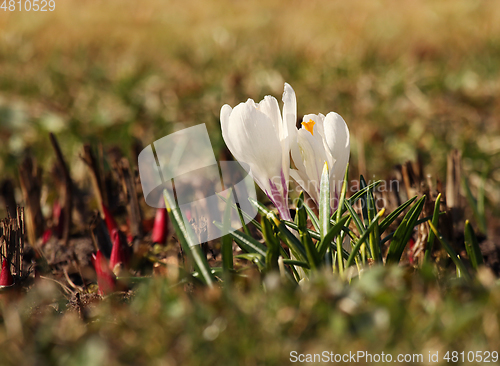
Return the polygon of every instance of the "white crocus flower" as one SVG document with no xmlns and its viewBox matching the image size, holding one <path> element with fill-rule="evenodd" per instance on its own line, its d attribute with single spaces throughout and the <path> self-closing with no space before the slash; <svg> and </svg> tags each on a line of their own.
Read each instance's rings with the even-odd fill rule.
<svg viewBox="0 0 500 366">
<path fill-rule="evenodd" d="M 312 114 L 305 115 L 303 118 L 302 126 L 298 131 L 295 142 L 291 147 L 291 153 L 293 161 L 297 169 L 290 172 L 292 177 L 313 199 L 317 203 L 319 202 L 320 184 L 323 167 L 325 162 L 328 163 L 330 183 L 330 191 L 332 202 L 332 208 L 336 209 L 336 199 L 338 198 L 346 167 L 349 159 L 350 151 L 349 130 L 345 122 L 341 116 L 334 112 L 329 112 L 326 117 L 321 114 L 316 115 Z"/>
<path fill-rule="evenodd" d="M 295 125 L 296 121 L 296 104 L 295 93 L 289 85 L 285 83 L 285 90 L 283 96 L 283 116 L 281 115 L 277 99 L 271 96 L 267 96 L 259 103 L 255 103 L 251 98 L 233 108 L 226 104 L 221 109 L 220 116 L 223 139 L 233 156 L 240 162 L 248 165 L 251 175 L 260 188 L 264 191 L 278 209 L 282 218 L 286 220 L 291 220 L 288 204 L 288 185 L 290 166 L 290 140 L 294 140 L 297 132 Z"/>
</svg>

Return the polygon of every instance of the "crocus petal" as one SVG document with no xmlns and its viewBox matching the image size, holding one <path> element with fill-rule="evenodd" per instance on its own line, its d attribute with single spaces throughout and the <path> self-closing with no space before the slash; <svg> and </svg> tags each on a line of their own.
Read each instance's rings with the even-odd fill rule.
<svg viewBox="0 0 500 366">
<path fill-rule="evenodd" d="M 108 208 L 103 204 L 102 207 L 105 218 L 106 225 L 111 236 L 112 231 L 117 229 L 118 228 L 117 224 L 115 220 L 111 214 Z"/>
<path fill-rule="evenodd" d="M 115 276 L 108 267 L 108 264 L 106 259 L 99 249 L 96 254 L 92 254 L 92 262 L 94 266 L 96 272 L 98 285 L 99 289 L 98 293 L 101 295 L 106 295 L 111 293 L 114 291 L 116 284 L 116 278 Z"/>
<path fill-rule="evenodd" d="M 299 147 L 302 162 L 305 169 L 305 174 L 309 177 L 309 181 L 314 186 L 317 193 L 319 194 L 319 189 L 322 171 L 324 163 L 326 160 L 326 156 L 322 145 L 318 143 L 316 139 L 305 129 L 299 129 L 297 136 L 297 143 Z"/>
<path fill-rule="evenodd" d="M 294 91 L 292 87 L 287 83 L 285 83 L 283 96 L 282 99 L 284 104 L 283 107 L 284 136 L 285 137 L 294 138 L 296 134 L 297 111 L 297 107 L 296 96 Z"/>
<path fill-rule="evenodd" d="M 129 253 L 129 248 L 126 242 L 125 236 L 121 232 L 117 230 L 113 230 L 111 235 L 113 243 L 113 245 L 109 263 L 110 268 L 114 273 L 116 266 L 121 265 L 127 268 L 128 267 L 130 258 Z"/>
<path fill-rule="evenodd" d="M 168 235 L 168 214 L 166 208 L 159 208 L 156 212 L 153 229 L 152 234 L 152 242 L 155 243 L 164 244 Z"/>
<path fill-rule="evenodd" d="M 6 260 L 4 259 L 2 263 L 2 266 L 0 274 L 0 288 L 3 287 L 7 287 L 13 285 L 14 282 L 10 270 L 9 266 Z"/>
<path fill-rule="evenodd" d="M 330 112 L 326 117 L 324 122 L 325 140 L 329 151 L 336 161 L 330 171 L 330 181 L 335 182 L 338 186 L 336 187 L 337 191 L 341 188 L 339 186 L 342 181 L 349 158 L 350 154 L 350 139 L 349 130 L 343 118 L 338 114 L 334 112 Z"/>
<path fill-rule="evenodd" d="M 282 131 L 283 127 L 282 124 L 282 120 L 279 108 L 278 102 L 275 97 L 269 96 L 265 96 L 263 100 L 257 104 L 257 109 L 267 115 L 272 123 L 277 135 L 281 141 L 283 133 Z"/>
<path fill-rule="evenodd" d="M 305 173 L 298 170 L 292 169 L 290 171 L 290 176 L 294 179 L 296 183 L 300 185 L 305 192 L 317 203 L 319 199 L 316 188 L 313 183 Z"/>
<path fill-rule="evenodd" d="M 273 97 L 267 96 L 258 104 L 249 98 L 246 103 L 241 103 L 233 109 L 228 105 L 224 105 L 221 110 L 221 125 L 223 138 L 228 148 L 236 159 L 241 163 L 248 166 L 253 179 L 268 196 L 278 209 L 282 218 L 290 219 L 290 213 L 288 209 L 288 184 L 290 165 L 290 141 L 296 140 L 296 120 L 297 110 L 295 93 L 289 84 L 285 84 L 283 96 L 283 111 L 281 116 L 277 100 Z"/>
<path fill-rule="evenodd" d="M 224 139 L 230 151 L 238 161 L 248 164 L 254 178 L 259 186 L 265 191 L 270 191 L 269 179 L 279 179 L 281 173 L 282 159 L 282 151 L 279 139 L 270 118 L 264 113 L 260 111 L 248 103 L 241 103 L 233 109 L 229 117 L 229 121 L 227 125 L 226 135 Z"/>
<path fill-rule="evenodd" d="M 232 149 L 232 141 L 230 141 L 227 135 L 229 120 L 230 114 L 231 116 L 232 108 L 227 104 L 226 104 L 222 106 L 220 113 L 221 127 L 223 139 L 230 150 Z"/>
<path fill-rule="evenodd" d="M 291 86 L 287 83 L 284 84 L 284 92 L 282 97 L 283 105 L 283 121 L 282 140 L 283 158 L 282 163 L 285 168 L 284 170 L 285 179 L 288 183 L 289 177 L 290 151 L 296 138 L 297 130 L 296 126 L 297 118 L 297 105 L 295 92 Z"/>
</svg>

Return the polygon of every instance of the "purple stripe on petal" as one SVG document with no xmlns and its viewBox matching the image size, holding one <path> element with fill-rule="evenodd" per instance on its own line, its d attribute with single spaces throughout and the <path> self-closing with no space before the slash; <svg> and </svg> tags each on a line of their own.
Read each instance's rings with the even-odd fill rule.
<svg viewBox="0 0 500 366">
<path fill-rule="evenodd" d="M 285 200 L 288 196 L 288 186 L 286 181 L 284 175 L 283 169 L 281 169 L 281 182 L 283 189 L 283 197 Z"/>
<path fill-rule="evenodd" d="M 283 197 L 279 191 L 274 183 L 270 180 L 269 179 L 269 183 L 271 187 L 271 193 L 273 197 L 273 198 L 270 197 L 271 200 L 275 205 L 280 213 L 281 218 L 287 220 L 291 220 L 290 212 L 289 211 L 288 207 L 287 196 Z M 268 194 L 267 191 L 266 194 Z"/>
<path fill-rule="evenodd" d="M 267 190 L 265 190 L 265 193 L 267 196 L 271 201 L 275 207 L 279 208 L 279 207 L 276 203 L 272 196 L 272 194 L 271 196 Z"/>
</svg>

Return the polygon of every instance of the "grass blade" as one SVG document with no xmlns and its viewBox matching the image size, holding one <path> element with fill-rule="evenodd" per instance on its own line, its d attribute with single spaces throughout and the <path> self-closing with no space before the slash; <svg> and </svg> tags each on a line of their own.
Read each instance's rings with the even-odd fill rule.
<svg viewBox="0 0 500 366">
<path fill-rule="evenodd" d="M 427 245 L 424 258 L 424 263 L 429 263 L 435 239 L 435 235 L 433 231 L 431 230 L 430 230 L 428 238 Z M 432 220 L 432 223 L 434 227 L 438 227 L 439 217 L 440 203 L 441 197 L 441 193 L 439 193 L 436 199 L 435 204 Z"/>
<path fill-rule="evenodd" d="M 318 218 L 311 208 L 303 201 L 301 203 L 304 207 L 311 222 L 317 232 L 320 232 L 319 220 Z M 299 203 L 300 205 L 300 200 Z"/>
<path fill-rule="evenodd" d="M 261 225 L 263 229 L 263 234 L 265 241 L 267 245 L 266 257 L 266 271 L 270 272 L 271 271 L 278 270 L 279 266 L 278 265 L 279 251 L 280 244 L 279 240 L 276 236 L 272 229 L 271 223 L 266 216 L 262 216 L 261 221 Z"/>
<path fill-rule="evenodd" d="M 473 229 L 468 220 L 467 220 L 465 224 L 465 245 L 468 256 L 473 268 L 477 270 L 479 266 L 483 264 L 483 256 L 480 249 L 476 236 Z"/>
<path fill-rule="evenodd" d="M 283 263 L 291 266 L 298 266 L 303 268 L 310 269 L 311 268 L 308 263 L 300 261 L 287 259 L 285 259 L 284 258 Z"/>
<path fill-rule="evenodd" d="M 399 263 L 405 247 L 409 240 L 419 216 L 422 211 L 425 202 L 426 196 L 424 195 L 415 203 L 405 216 L 403 220 L 395 232 L 389 248 L 389 251 L 387 257 L 387 263 Z"/>
<path fill-rule="evenodd" d="M 337 222 L 340 222 L 343 212 L 344 205 L 344 201 L 346 196 L 347 186 L 348 173 L 349 169 L 349 164 L 347 164 L 346 168 L 340 196 L 337 212 Z M 343 257 L 340 255 L 337 256 L 338 260 L 339 274 L 343 279 L 344 271 L 344 264 Z M 343 238 L 341 234 L 337 238 L 337 253 L 342 253 L 342 242 Z"/>
<path fill-rule="evenodd" d="M 370 189 L 373 189 L 379 185 L 379 184 L 383 181 L 379 180 L 361 189 L 353 195 L 350 197 L 348 199 L 351 205 L 353 205 Z"/>
<path fill-rule="evenodd" d="M 362 222 L 352 206 L 347 199 L 344 203 L 354 221 L 355 224 L 361 236 L 366 230 L 366 228 L 363 222 Z"/>
<path fill-rule="evenodd" d="M 322 239 L 324 238 L 330 227 L 330 213 L 331 209 L 330 204 L 330 189 L 329 178 L 328 163 L 325 161 L 321 177 L 320 186 L 319 211 L 320 234 Z"/>
<path fill-rule="evenodd" d="M 367 189 L 364 194 L 360 197 L 362 211 L 362 215 L 364 219 L 364 222 L 365 226 L 368 226 L 371 220 L 369 216 L 368 209 L 368 198 L 369 190 L 371 189 Z M 363 188 L 367 187 L 367 184 L 362 174 L 360 177 L 360 182 L 361 188 Z"/>
<path fill-rule="evenodd" d="M 195 244 L 194 237 L 190 226 L 186 227 L 179 209 L 176 206 L 175 201 L 168 191 L 164 188 L 163 193 L 166 208 L 183 249 L 193 264 L 200 277 L 209 287 L 213 287 L 214 278 L 212 272 L 205 256 L 201 250 L 200 246 Z"/>
<path fill-rule="evenodd" d="M 380 234 L 386 231 L 389 227 L 402 212 L 408 207 L 416 200 L 417 196 L 415 196 L 404 203 L 392 212 L 386 217 L 382 220 L 379 226 L 380 230 Z"/>
<path fill-rule="evenodd" d="M 243 232 L 238 231 L 234 231 L 229 233 L 232 237 L 238 246 L 244 251 L 248 253 L 256 253 L 261 255 L 265 257 L 267 248 L 261 243 L 255 239 L 251 236 Z M 219 223 L 214 221 L 214 225 L 221 229 L 223 225 Z"/>
<path fill-rule="evenodd" d="M 231 230 L 231 204 L 233 195 L 232 193 L 232 189 L 229 189 L 228 198 L 226 202 L 226 206 L 224 211 L 223 222 L 223 228 L 222 233 L 226 233 L 221 237 L 221 251 L 223 268 L 225 273 L 229 273 L 233 268 L 232 236 L 228 234 Z"/>
<path fill-rule="evenodd" d="M 240 218 L 243 216 L 247 218 L 261 233 L 262 229 L 260 223 L 253 217 L 252 217 L 235 204 L 232 204 L 233 208 L 237 210 L 240 216 Z M 216 193 L 220 199 L 227 203 L 227 199 L 221 195 L 217 193 Z M 243 223 L 244 228 L 246 228 L 245 232 L 249 235 L 251 235 L 247 231 L 248 229 L 244 223 L 243 219 L 242 221 L 242 225 Z"/>
<path fill-rule="evenodd" d="M 369 239 L 370 246 L 372 257 L 375 261 L 381 262 L 382 260 L 380 252 L 380 239 L 379 226 L 378 221 L 375 224 L 374 228 L 370 234 Z M 366 192 L 367 201 L 366 199 L 367 205 L 367 209 L 369 222 L 371 222 L 377 214 L 375 203 L 375 199 L 374 198 L 372 189 L 371 188 Z"/>
<path fill-rule="evenodd" d="M 235 255 L 235 258 L 244 259 L 256 264 L 260 271 L 264 270 L 265 268 L 265 258 L 259 254 L 255 253 L 245 253 L 243 254 Z"/>
<path fill-rule="evenodd" d="M 250 202 L 261 212 L 261 215 L 265 216 L 275 224 L 278 229 L 278 234 L 282 241 L 286 243 L 292 252 L 298 259 L 303 261 L 307 261 L 307 257 L 305 249 L 302 244 L 295 235 L 290 232 L 283 222 L 280 221 L 273 212 L 268 209 L 262 204 L 252 198 L 249 198 Z"/>
<path fill-rule="evenodd" d="M 469 186 L 468 180 L 464 177 L 462 184 L 468 201 L 473 210 L 474 216 L 476 217 L 479 228 L 482 233 L 486 233 L 487 227 L 486 223 L 486 219 L 484 215 L 484 183 L 482 188 L 479 186 L 478 199 L 477 201 L 474 197 Z M 481 198 L 482 202 L 479 200 Z M 483 192 L 480 191 L 483 190 Z"/>
<path fill-rule="evenodd" d="M 344 215 L 340 220 L 341 221 L 337 221 L 335 225 L 331 227 L 327 234 L 326 234 L 324 238 L 321 239 L 318 245 L 318 248 L 319 258 L 321 258 L 325 255 L 328 248 L 329 248 L 332 241 L 334 237 L 338 236 L 342 229 L 343 229 L 344 225 L 349 219 L 352 216 L 348 215 Z"/>
<path fill-rule="evenodd" d="M 298 230 L 300 238 L 302 244 L 305 248 L 308 261 L 311 268 L 316 269 L 321 265 L 321 261 L 316 248 L 307 230 L 307 215 L 306 210 L 303 204 L 296 208 L 296 215 Z M 302 191 L 299 197 L 299 201 L 303 202 L 304 194 Z M 329 215 L 327 215 L 327 219 L 329 222 Z"/>
<path fill-rule="evenodd" d="M 456 266 L 460 271 L 462 276 L 467 277 L 465 278 L 470 279 L 470 276 L 464 264 L 457 254 L 447 241 L 442 236 L 437 230 L 432 223 L 433 222 L 429 222 L 429 226 L 436 236 L 439 241 L 450 257 Z"/>
<path fill-rule="evenodd" d="M 316 240 L 319 242 L 321 241 L 321 237 L 319 233 L 315 231 L 308 229 L 307 229 L 310 236 L 311 234 L 311 238 Z M 295 223 L 288 221 L 283 221 L 285 225 L 289 227 L 294 230 L 298 231 L 298 227 Z M 345 260 L 349 257 L 349 252 L 348 252 L 344 249 L 342 249 L 342 255 Z M 349 230 L 346 226 L 343 226 L 342 228 L 341 226 L 341 230 L 345 231 Z M 336 246 L 331 246 L 332 249 L 336 251 Z M 349 218 L 351 216 L 345 216 Z M 334 229 L 332 227 L 330 230 Z"/>
<path fill-rule="evenodd" d="M 366 230 L 363 234 L 357 241 L 351 252 L 349 257 L 346 263 L 346 268 L 350 267 L 353 264 L 354 260 L 360 249 L 362 244 L 366 241 L 369 236 L 370 233 L 378 222 L 378 219 L 384 214 L 385 210 L 386 209 L 381 209 L 383 210 L 379 211 L 372 221 L 368 226 Z"/>
</svg>

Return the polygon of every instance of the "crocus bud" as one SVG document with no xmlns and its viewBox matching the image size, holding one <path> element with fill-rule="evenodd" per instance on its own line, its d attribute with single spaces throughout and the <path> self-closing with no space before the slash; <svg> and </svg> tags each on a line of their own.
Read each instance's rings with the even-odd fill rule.
<svg viewBox="0 0 500 366">
<path fill-rule="evenodd" d="M 116 284 L 116 278 L 114 274 L 110 270 L 106 259 L 99 249 L 96 254 L 92 254 L 92 262 L 96 271 L 98 287 L 99 287 L 98 293 L 101 295 L 106 295 L 111 293 L 114 291 Z"/>
<path fill-rule="evenodd" d="M 412 266 L 414 264 L 415 260 L 414 255 L 414 251 L 415 241 L 412 236 L 411 238 L 410 236 L 409 243 L 409 262 Z"/>
<path fill-rule="evenodd" d="M 49 241 L 53 234 L 53 230 L 50 228 L 49 228 L 45 230 L 42 236 L 42 246 L 44 245 Z"/>
<path fill-rule="evenodd" d="M 118 228 L 117 224 L 110 212 L 108 208 L 104 205 L 102 205 L 103 212 L 105 216 L 104 218 L 110 235 L 112 235 L 113 230 L 117 230 Z"/>
<path fill-rule="evenodd" d="M 152 239 L 153 243 L 165 244 L 168 234 L 168 214 L 166 208 L 158 208 L 156 211 L 155 219 L 152 234 Z"/>
<path fill-rule="evenodd" d="M 58 201 L 56 201 L 53 206 L 53 222 L 57 224 L 54 227 L 54 233 L 58 238 L 62 238 L 63 233 L 64 221 L 64 212 L 61 206 Z"/>
<path fill-rule="evenodd" d="M 13 278 L 11 274 L 9 266 L 6 260 L 4 258 L 2 265 L 2 267 L 0 275 L 0 288 L 10 286 L 14 284 Z"/>
<path fill-rule="evenodd" d="M 120 265 L 124 267 L 128 267 L 130 258 L 129 253 L 129 249 L 125 239 L 124 235 L 115 229 L 111 235 L 113 243 L 112 251 L 111 253 L 109 267 L 116 275 L 115 268 Z"/>
</svg>

